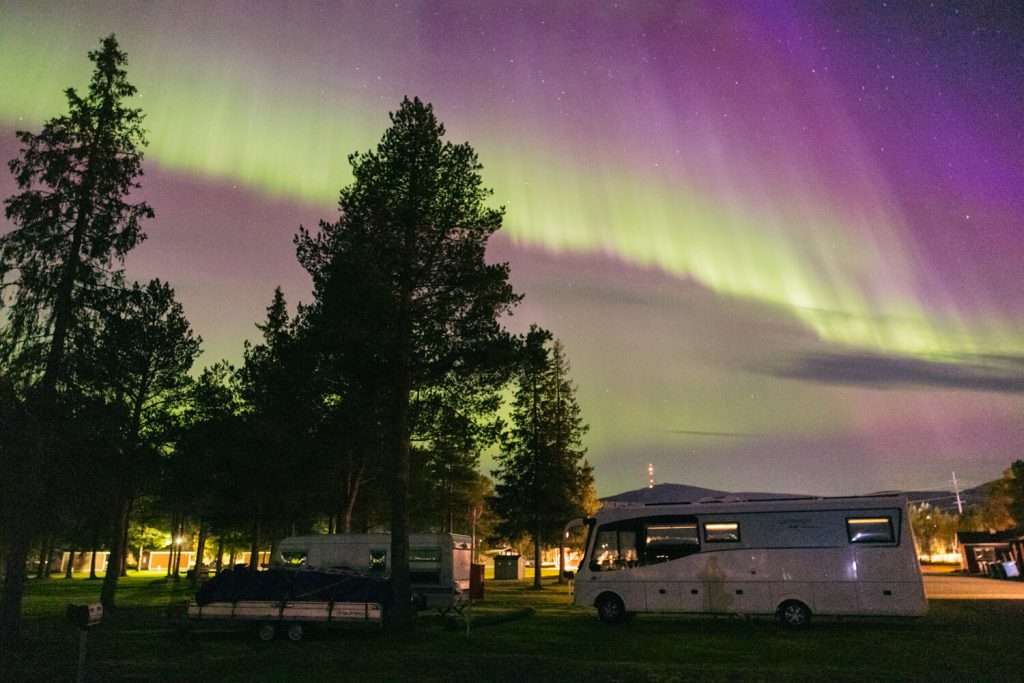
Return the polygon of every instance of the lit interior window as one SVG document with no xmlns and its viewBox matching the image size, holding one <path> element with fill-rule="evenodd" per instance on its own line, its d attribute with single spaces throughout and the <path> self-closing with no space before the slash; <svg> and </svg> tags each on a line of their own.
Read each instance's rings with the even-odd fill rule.
<svg viewBox="0 0 1024 683">
<path fill-rule="evenodd" d="M 890 517 L 874 517 L 872 518 L 852 518 L 847 520 L 848 539 L 850 543 L 891 543 L 895 541 L 894 528 Z"/>
<path fill-rule="evenodd" d="M 705 542 L 736 542 L 740 540 L 739 524 L 734 522 L 728 522 L 726 523 L 708 523 L 704 525 L 705 537 Z"/>
</svg>

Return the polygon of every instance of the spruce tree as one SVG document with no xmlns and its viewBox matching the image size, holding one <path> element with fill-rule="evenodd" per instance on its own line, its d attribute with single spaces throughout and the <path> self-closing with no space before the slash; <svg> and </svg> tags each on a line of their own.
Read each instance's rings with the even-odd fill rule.
<svg viewBox="0 0 1024 683">
<path fill-rule="evenodd" d="M 25 444 L 15 468 L 4 473 L 20 492 L 15 501 L 4 500 L 3 511 L 7 530 L 6 577 L 0 609 L 0 638 L 15 638 L 19 633 L 25 557 L 36 530 L 34 516 L 48 496 L 47 478 L 54 475 L 49 459 L 64 451 L 56 425 L 62 422 L 68 401 L 58 394 L 68 388 L 70 368 L 74 365 L 70 343 L 79 330 L 95 324 L 109 288 L 121 286 L 120 264 L 125 254 L 144 238 L 140 222 L 154 214 L 147 204 L 129 202 L 129 194 L 138 187 L 145 138 L 141 111 L 127 103 L 136 91 L 125 76 L 126 57 L 112 34 L 88 55 L 95 67 L 87 92 L 80 95 L 73 87 L 66 90 L 68 112 L 46 122 L 40 133 L 18 131 L 21 151 L 8 165 L 21 192 L 5 200 L 5 214 L 15 227 L 0 237 L 0 303 L 6 308 L 4 325 L 0 333 L 0 361 L 19 396 L 28 406 L 19 430 Z"/>
<path fill-rule="evenodd" d="M 497 457 L 498 469 L 492 473 L 497 479 L 493 508 L 499 518 L 498 531 L 508 539 L 517 539 L 529 535 L 534 547 L 534 588 L 541 588 L 541 547 L 557 543 L 565 523 L 586 513 L 584 508 L 593 487 L 592 468 L 586 460 L 582 439 L 588 430 L 575 397 L 576 387 L 569 377 L 569 364 L 561 344 L 545 330 L 533 326 L 525 338 L 511 417 L 511 427 L 503 437 L 501 451 Z"/>
<path fill-rule="evenodd" d="M 126 58 L 113 35 L 103 39 L 101 49 L 88 53 L 95 67 L 87 93 L 82 97 L 73 87 L 66 90 L 69 112 L 48 121 L 40 133 L 17 132 L 23 149 L 8 165 L 21 192 L 5 200 L 5 216 L 17 226 L 0 238 L 0 283 L 8 310 L 8 322 L 0 348 L 4 362 L 22 371 L 21 380 L 35 385 L 45 399 L 50 399 L 67 370 L 68 341 L 77 327 L 89 322 L 86 315 L 100 307 L 107 287 L 120 281 L 118 268 L 126 253 L 146 238 L 139 222 L 154 215 L 147 203 L 130 203 L 127 196 L 140 185 L 142 149 L 146 144 L 141 111 L 126 103 L 137 91 L 126 79 Z"/>
</svg>

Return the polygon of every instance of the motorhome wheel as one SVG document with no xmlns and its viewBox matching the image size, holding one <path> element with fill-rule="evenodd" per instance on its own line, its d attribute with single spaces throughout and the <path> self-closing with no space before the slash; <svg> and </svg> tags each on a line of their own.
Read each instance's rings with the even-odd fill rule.
<svg viewBox="0 0 1024 683">
<path fill-rule="evenodd" d="M 779 617 L 786 626 L 794 628 L 800 628 L 805 626 L 809 623 L 811 615 L 809 608 L 801 602 L 795 601 L 787 601 L 780 606 L 779 613 Z"/>
<path fill-rule="evenodd" d="M 608 623 L 618 623 L 624 621 L 627 615 L 622 600 L 617 595 L 610 593 L 600 595 L 595 604 L 600 619 Z"/>
</svg>

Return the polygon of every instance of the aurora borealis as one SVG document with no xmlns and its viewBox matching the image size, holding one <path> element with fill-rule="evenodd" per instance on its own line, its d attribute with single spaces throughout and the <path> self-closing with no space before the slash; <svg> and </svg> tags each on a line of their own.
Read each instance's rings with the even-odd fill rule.
<svg viewBox="0 0 1024 683">
<path fill-rule="evenodd" d="M 238 358 L 278 283 L 292 305 L 309 297 L 309 282 L 295 260 L 291 240 L 299 225 L 334 218 L 336 192 L 349 181 L 347 155 L 374 145 L 404 94 L 431 101 L 454 141 L 469 140 L 479 153 L 496 204 L 507 206 L 505 227 L 493 243 L 492 256 L 511 261 L 513 282 L 527 297 L 510 324 L 519 331 L 535 320 L 563 339 L 574 369 L 600 495 L 643 486 L 650 461 L 660 480 L 731 490 L 768 490 L 831 494 L 945 486 L 952 470 L 969 485 L 993 478 L 1024 451 L 1024 11 L 1010 3 L 923 4 L 776 2 L 738 4 L 638 2 L 155 3 L 5 3 L 0 9 L 0 157 L 16 155 L 15 128 L 35 129 L 63 109 L 63 88 L 84 86 L 90 66 L 85 56 L 103 34 L 118 34 L 150 133 L 142 192 L 157 212 L 146 243 L 128 258 L 130 275 L 167 278 L 175 287 L 206 350 L 203 362 Z M 0 188 L 6 198 L 15 188 L 5 173 Z"/>
</svg>

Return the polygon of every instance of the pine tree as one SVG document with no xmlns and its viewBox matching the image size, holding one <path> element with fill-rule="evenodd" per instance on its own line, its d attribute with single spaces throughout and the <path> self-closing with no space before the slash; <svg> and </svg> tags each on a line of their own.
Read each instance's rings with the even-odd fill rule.
<svg viewBox="0 0 1024 683">
<path fill-rule="evenodd" d="M 500 520 L 498 531 L 510 540 L 530 536 L 534 549 L 534 588 L 541 588 L 541 547 L 559 542 L 559 536 L 566 522 L 585 513 L 585 505 L 593 486 L 592 468 L 586 460 L 582 439 L 589 427 L 582 421 L 580 409 L 575 397 L 576 387 L 569 377 L 569 364 L 560 341 L 553 341 L 549 332 L 533 326 L 526 336 L 511 418 L 511 429 L 505 434 L 497 460 L 499 467 L 492 473 L 498 480 L 493 506 Z"/>
<path fill-rule="evenodd" d="M 502 211 L 484 205 L 490 192 L 482 186 L 478 157 L 470 146 L 443 141 L 445 129 L 437 120 L 431 106 L 417 99 L 402 101 L 376 150 L 350 156 L 355 181 L 340 193 L 341 218 L 334 224 L 321 223 L 322 233 L 314 238 L 304 231 L 297 237 L 300 260 L 313 277 L 317 310 L 315 324 L 327 326 L 335 333 L 335 370 L 378 407 L 379 437 L 391 486 L 391 567 L 396 606 L 394 624 L 407 625 L 411 616 L 408 556 L 410 469 L 410 440 L 416 424 L 415 404 L 417 393 L 455 378 L 494 373 L 495 349 L 510 342 L 499 321 L 519 299 L 508 282 L 508 264 L 488 264 L 484 258 L 488 239 L 501 225 Z"/>
<path fill-rule="evenodd" d="M 96 66 L 86 96 L 80 96 L 73 87 L 66 90 L 69 112 L 47 122 L 39 134 L 19 130 L 20 155 L 8 163 L 21 192 L 5 201 L 5 216 L 18 227 L 0 237 L 0 279 L 6 299 L 14 292 L 2 349 L 3 361 L 21 370 L 23 382 L 35 383 L 46 398 L 56 390 L 66 368 L 67 343 L 77 327 L 88 322 L 87 314 L 100 306 L 107 287 L 120 281 L 116 268 L 127 252 L 145 238 L 139 221 L 154 215 L 147 203 L 128 203 L 128 195 L 140 185 L 142 149 L 146 143 L 140 110 L 125 104 L 137 91 L 126 79 L 126 58 L 113 35 L 103 39 L 101 49 L 88 53 Z"/>
<path fill-rule="evenodd" d="M 253 504 L 248 511 L 263 532 L 276 539 L 297 524 L 307 524 L 313 508 L 314 492 L 323 477 L 323 471 L 316 459 L 309 437 L 319 408 L 310 390 L 309 364 L 297 342 L 294 323 L 290 318 L 282 290 L 278 287 L 268 308 L 265 322 L 256 326 L 262 334 L 262 343 L 245 343 L 244 362 L 238 376 L 244 407 L 243 417 L 253 448 L 246 464 L 248 487 L 253 496 Z"/>
<path fill-rule="evenodd" d="M 6 324 L 0 332 L 0 361 L 22 400 L 30 404 L 20 429 L 27 447 L 22 450 L 15 469 L 5 472 L 19 492 L 17 502 L 5 501 L 3 509 L 7 531 L 6 578 L 0 610 L 0 638 L 16 638 L 19 633 L 25 558 L 34 533 L 34 516 L 48 496 L 47 478 L 51 455 L 65 451 L 54 425 L 62 422 L 60 389 L 67 384 L 72 361 L 68 345 L 78 331 L 95 323 L 108 289 L 122 284 L 119 266 L 125 254 L 144 238 L 140 222 L 154 214 L 147 204 L 128 202 L 129 194 L 138 186 L 145 138 L 140 110 L 126 104 L 136 90 L 126 79 L 126 58 L 113 35 L 102 40 L 100 49 L 88 53 L 95 67 L 87 93 L 81 95 L 70 87 L 66 92 L 68 112 L 47 122 L 39 134 L 19 130 L 20 155 L 9 163 L 20 192 L 5 200 L 5 215 L 16 227 L 0 237 L 0 305 L 6 306 Z"/>
<path fill-rule="evenodd" d="M 81 379 L 111 407 L 108 422 L 120 417 L 120 443 L 116 444 L 114 461 L 110 463 L 106 484 L 112 509 L 116 512 L 101 600 L 105 609 L 113 609 L 132 506 L 147 472 L 157 470 L 155 459 L 172 438 L 173 414 L 181 405 L 190 382 L 188 374 L 200 351 L 201 339 L 195 336 L 173 289 L 167 284 L 155 279 L 145 285 L 137 284 L 116 296 L 117 300 L 102 317 L 100 330 L 91 349 L 81 351 L 87 361 L 79 376 L 88 372 L 93 376 Z"/>
</svg>

